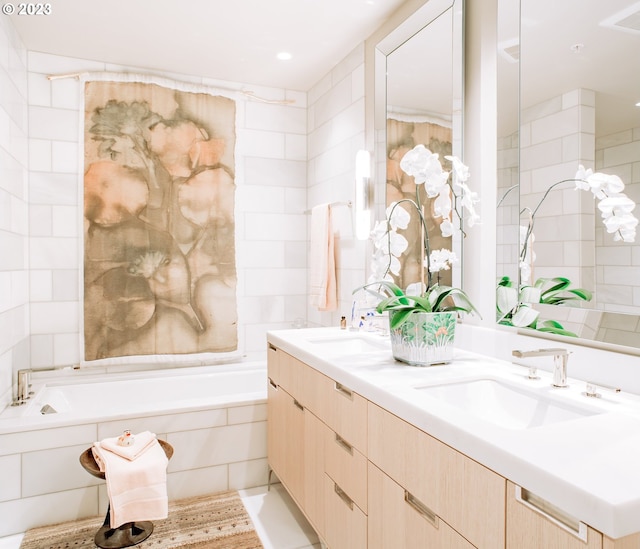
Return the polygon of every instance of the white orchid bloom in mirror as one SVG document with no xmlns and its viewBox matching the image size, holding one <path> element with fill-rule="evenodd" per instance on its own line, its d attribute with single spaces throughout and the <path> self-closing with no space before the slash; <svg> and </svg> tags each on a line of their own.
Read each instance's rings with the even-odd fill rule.
<svg viewBox="0 0 640 549">
<path fill-rule="evenodd" d="M 595 198 L 599 200 L 598 207 L 605 226 L 608 233 L 613 234 L 614 241 L 634 242 L 638 220 L 632 212 L 635 208 L 635 202 L 627 197 L 623 192 L 625 186 L 623 181 L 616 175 L 594 172 L 590 169 L 586 169 L 580 164 L 575 177 L 576 183 L 576 189 L 591 191 Z"/>
</svg>

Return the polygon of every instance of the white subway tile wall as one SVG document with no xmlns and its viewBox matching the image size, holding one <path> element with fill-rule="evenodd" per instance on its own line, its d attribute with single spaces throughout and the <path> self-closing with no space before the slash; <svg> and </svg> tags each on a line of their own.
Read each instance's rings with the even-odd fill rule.
<svg viewBox="0 0 640 549">
<path fill-rule="evenodd" d="M 28 341 L 29 308 L 28 285 L 29 279 L 28 246 L 29 217 L 28 212 L 29 195 L 28 178 L 29 158 L 27 113 L 28 107 L 27 62 L 27 52 L 18 35 L 11 24 L 8 16 L 0 19 L 0 130 L 0 248 L 2 252 L 0 259 L 0 289 L 2 293 L 0 300 L 0 409 L 11 400 L 11 389 L 15 370 L 29 366 Z"/>
<path fill-rule="evenodd" d="M 160 439 L 166 440 L 174 447 L 174 455 L 169 464 L 167 483 L 170 500 L 232 489 L 241 489 L 266 485 L 268 469 L 266 455 L 266 402 L 258 401 L 253 403 L 188 412 L 125 419 L 0 435 L 0 537 L 21 533 L 32 527 L 93 515 L 106 513 L 108 498 L 103 481 L 87 473 L 79 464 L 80 454 L 96 440 L 114 436 L 127 429 L 137 432 L 144 430 L 155 432 Z"/>
</svg>

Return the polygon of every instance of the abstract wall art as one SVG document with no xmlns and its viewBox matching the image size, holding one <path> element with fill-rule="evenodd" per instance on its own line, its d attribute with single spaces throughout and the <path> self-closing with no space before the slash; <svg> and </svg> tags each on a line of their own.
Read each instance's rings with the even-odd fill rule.
<svg viewBox="0 0 640 549">
<path fill-rule="evenodd" d="M 235 146 L 235 101 L 225 97 L 176 89 L 152 83 L 109 81 L 89 81 L 84 83 L 84 247 L 84 357 L 86 361 L 116 357 L 230 352 L 238 349 L 237 327 L 234 202 L 235 198 L 234 152 Z"/>
</svg>

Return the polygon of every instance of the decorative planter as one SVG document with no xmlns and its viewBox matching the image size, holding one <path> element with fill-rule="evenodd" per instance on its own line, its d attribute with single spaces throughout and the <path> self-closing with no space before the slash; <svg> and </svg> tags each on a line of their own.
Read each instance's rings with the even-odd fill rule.
<svg viewBox="0 0 640 549">
<path fill-rule="evenodd" d="M 396 360 L 416 366 L 427 366 L 450 363 L 453 359 L 454 339 L 457 316 L 456 312 L 437 312 L 433 313 L 421 312 L 413 312 L 406 321 L 400 327 L 390 330 L 390 336 L 393 356 Z M 390 311 L 388 316 L 391 324 L 394 312 Z"/>
</svg>

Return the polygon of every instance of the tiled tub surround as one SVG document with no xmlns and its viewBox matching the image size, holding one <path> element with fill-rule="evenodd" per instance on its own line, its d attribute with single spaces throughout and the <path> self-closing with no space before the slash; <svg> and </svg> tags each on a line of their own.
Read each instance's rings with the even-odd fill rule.
<svg viewBox="0 0 640 549">
<path fill-rule="evenodd" d="M 81 452 L 97 440 L 120 434 L 125 428 L 135 432 L 150 429 L 176 449 L 168 467 L 168 493 L 171 500 L 230 489 L 242 489 L 267 484 L 266 437 L 266 369 L 264 363 L 251 362 L 232 365 L 215 366 L 118 376 L 123 393 L 146 378 L 150 386 L 162 381 L 166 383 L 153 389 L 159 399 L 155 403 L 143 398 L 128 404 L 115 398 L 111 411 L 88 401 L 88 409 L 45 415 L 30 415 L 29 405 L 23 406 L 26 413 L 9 408 L 0 415 L 0 537 L 23 532 L 32 527 L 106 513 L 108 499 L 104 482 L 87 474 L 78 462 Z M 103 375 L 86 375 L 63 382 L 58 379 L 49 383 L 49 388 L 61 404 L 61 392 L 74 393 L 74 384 L 96 381 L 96 398 L 108 398 L 104 390 L 115 387 L 112 373 L 106 383 Z M 33 398 L 36 406 L 40 404 L 42 387 L 35 383 L 36 394 Z"/>
</svg>

